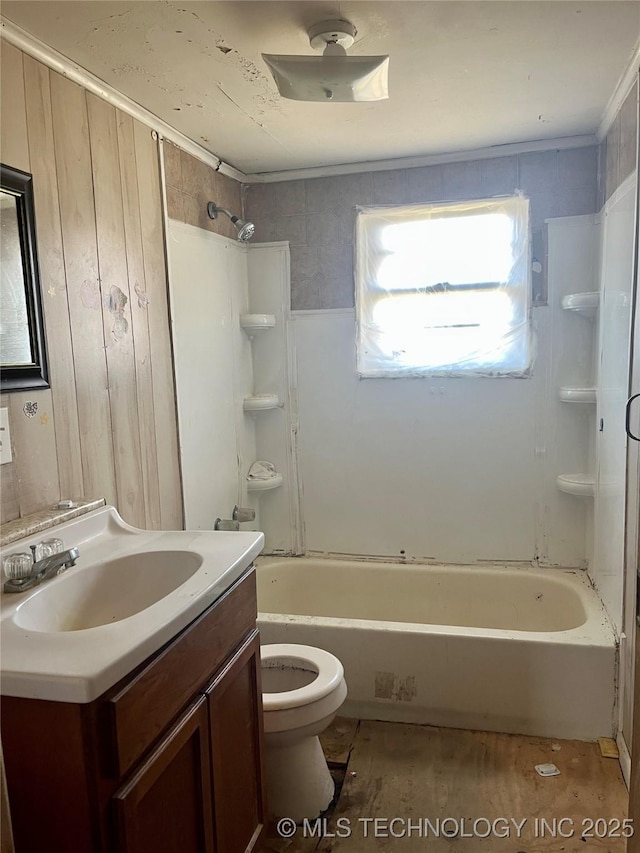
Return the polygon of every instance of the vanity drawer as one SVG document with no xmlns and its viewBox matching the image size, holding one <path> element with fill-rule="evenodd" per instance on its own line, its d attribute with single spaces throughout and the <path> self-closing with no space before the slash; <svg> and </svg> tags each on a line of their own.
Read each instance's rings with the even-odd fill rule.
<svg viewBox="0 0 640 853">
<path fill-rule="evenodd" d="M 105 698 L 103 705 L 106 722 L 110 773 L 121 779 L 133 765 L 162 733 L 176 716 L 210 680 L 213 674 L 250 631 L 255 629 L 257 612 L 255 571 L 252 567 L 214 604 L 192 623 L 160 652 L 150 659 L 133 678 L 118 686 L 115 692 Z"/>
</svg>

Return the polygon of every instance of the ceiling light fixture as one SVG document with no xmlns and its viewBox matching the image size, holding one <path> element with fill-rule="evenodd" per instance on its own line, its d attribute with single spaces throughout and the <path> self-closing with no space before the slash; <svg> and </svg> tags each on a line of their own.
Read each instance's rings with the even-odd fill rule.
<svg viewBox="0 0 640 853">
<path fill-rule="evenodd" d="M 388 56 L 347 56 L 346 49 L 353 45 L 357 30 L 350 22 L 338 20 L 320 22 L 309 30 L 310 45 L 317 50 L 324 50 L 322 57 L 261 54 L 273 76 L 280 94 L 285 98 L 296 100 L 318 102 L 354 102 L 382 100 L 388 98 Z"/>
</svg>

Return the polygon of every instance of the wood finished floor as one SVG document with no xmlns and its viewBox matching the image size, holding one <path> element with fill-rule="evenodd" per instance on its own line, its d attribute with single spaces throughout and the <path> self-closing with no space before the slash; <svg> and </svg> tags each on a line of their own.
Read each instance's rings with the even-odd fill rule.
<svg viewBox="0 0 640 853">
<path fill-rule="evenodd" d="M 587 819 L 623 820 L 627 813 L 627 793 L 617 760 L 601 756 L 598 744 L 380 722 L 337 719 L 323 738 L 323 747 L 334 776 L 344 782 L 339 797 L 327 815 L 325 837 L 305 837 L 301 827 L 292 839 L 282 839 L 272 825 L 264 849 L 265 853 L 358 853 L 369 850 L 442 853 L 575 853 L 581 852 L 624 853 L 624 838 L 582 838 Z M 477 818 L 526 820 L 519 837 L 512 823 L 509 837 L 478 837 L 488 829 L 485 822 L 478 823 L 476 836 L 472 824 Z M 418 822 L 427 817 L 436 828 L 438 819 L 452 818 L 468 837 L 436 837 Z M 550 826 L 554 819 L 568 818 L 561 826 L 570 837 L 553 836 L 548 829 L 543 837 L 539 821 L 544 818 Z M 560 776 L 541 778 L 533 767 L 552 762 L 561 770 Z M 377 828 L 365 818 L 382 818 Z M 443 830 L 455 827 L 451 821 L 440 825 Z M 393 826 L 383 821 L 400 818 Z M 615 824 L 608 824 L 606 830 L 615 830 Z M 409 818 L 414 826 L 409 833 Z"/>
</svg>

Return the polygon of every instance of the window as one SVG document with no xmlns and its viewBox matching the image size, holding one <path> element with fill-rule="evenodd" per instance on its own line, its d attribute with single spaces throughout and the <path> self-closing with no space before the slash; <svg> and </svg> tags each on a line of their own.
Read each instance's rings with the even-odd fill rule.
<svg viewBox="0 0 640 853">
<path fill-rule="evenodd" d="M 360 376 L 527 376 L 531 359 L 529 319 L 530 270 L 529 203 L 525 197 L 511 197 L 459 203 L 359 209 L 356 222 L 357 365 Z"/>
</svg>

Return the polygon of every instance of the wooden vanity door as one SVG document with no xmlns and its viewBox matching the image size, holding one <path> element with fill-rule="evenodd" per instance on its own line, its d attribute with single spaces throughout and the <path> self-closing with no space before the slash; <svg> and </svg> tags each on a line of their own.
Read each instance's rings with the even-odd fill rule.
<svg viewBox="0 0 640 853">
<path fill-rule="evenodd" d="M 117 819 L 118 853 L 214 853 L 211 807 L 211 779 L 209 729 L 206 698 L 202 695 L 181 717 L 149 757 L 128 781 L 114 795 Z"/>
<path fill-rule="evenodd" d="M 206 692 L 208 697 L 213 781 L 214 814 L 216 847 L 217 853 L 244 853 L 253 849 L 260 839 L 266 820 L 266 809 L 262 760 L 262 703 L 260 669 L 260 649 L 258 632 L 254 631 L 228 663 L 224 666 Z"/>
</svg>

